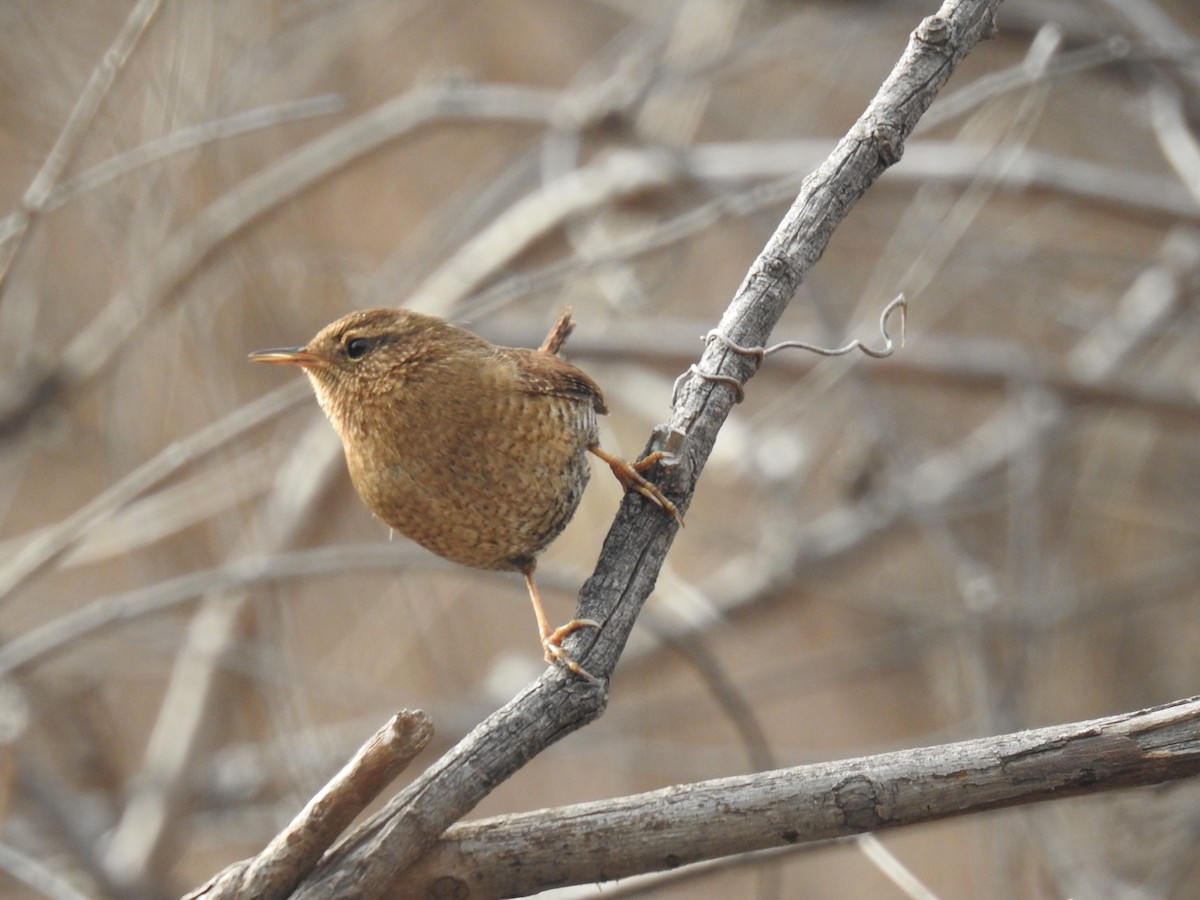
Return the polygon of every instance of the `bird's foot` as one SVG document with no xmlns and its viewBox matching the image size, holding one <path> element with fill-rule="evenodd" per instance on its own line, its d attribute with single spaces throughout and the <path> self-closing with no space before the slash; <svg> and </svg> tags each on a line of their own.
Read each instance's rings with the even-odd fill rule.
<svg viewBox="0 0 1200 900">
<path fill-rule="evenodd" d="M 595 684 L 602 684 L 601 680 L 591 674 L 584 669 L 566 653 L 562 646 L 562 641 L 573 632 L 589 627 L 601 628 L 600 623 L 589 619 L 573 619 L 565 624 L 543 634 L 542 639 L 545 661 L 549 664 L 560 664 L 575 674 Z"/>
<path fill-rule="evenodd" d="M 673 459 L 673 454 L 661 450 L 652 452 L 636 462 L 631 463 L 623 458 L 612 455 L 595 445 L 590 448 L 591 452 L 607 463 L 615 476 L 627 491 L 635 491 L 658 506 L 673 517 L 680 526 L 684 525 L 683 518 L 675 504 L 666 496 L 658 486 L 648 481 L 641 473 L 661 461 Z"/>
</svg>

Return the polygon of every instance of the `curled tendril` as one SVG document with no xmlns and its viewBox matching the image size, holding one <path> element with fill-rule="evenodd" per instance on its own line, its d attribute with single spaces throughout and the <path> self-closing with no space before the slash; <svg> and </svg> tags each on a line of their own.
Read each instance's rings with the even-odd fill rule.
<svg viewBox="0 0 1200 900">
<path fill-rule="evenodd" d="M 715 338 L 719 340 L 731 351 L 753 358 L 760 364 L 768 356 L 786 349 L 799 349 L 827 357 L 843 356 L 857 350 L 874 359 L 890 357 L 898 346 L 904 346 L 907 303 L 905 296 L 901 293 L 883 309 L 880 318 L 880 330 L 884 343 L 882 349 L 874 349 L 857 339 L 839 348 L 826 348 L 801 341 L 785 341 L 766 347 L 744 347 L 735 343 L 718 330 L 712 330 L 702 338 L 706 343 Z M 744 395 L 742 383 L 737 379 L 730 376 L 701 372 L 694 363 L 688 370 L 677 378 L 673 387 L 672 402 L 673 407 L 683 381 L 694 375 L 707 380 L 728 385 L 736 391 L 736 402 L 741 402 Z M 894 313 L 898 313 L 900 318 L 899 337 L 897 342 L 890 333 L 890 321 Z"/>
</svg>

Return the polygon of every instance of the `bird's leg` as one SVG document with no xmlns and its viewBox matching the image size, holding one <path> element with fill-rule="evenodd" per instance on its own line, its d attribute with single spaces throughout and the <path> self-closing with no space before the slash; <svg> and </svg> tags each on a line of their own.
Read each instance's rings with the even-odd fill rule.
<svg viewBox="0 0 1200 900">
<path fill-rule="evenodd" d="M 682 517 L 674 503 L 666 497 L 658 487 L 647 480 L 641 473 L 663 459 L 671 458 L 672 454 L 662 451 L 654 451 L 634 463 L 608 453 L 597 445 L 592 445 L 587 449 L 607 464 L 626 490 L 633 490 L 649 500 L 671 515 L 681 527 L 684 523 Z"/>
<path fill-rule="evenodd" d="M 586 671 L 566 653 L 562 646 L 562 641 L 573 632 L 586 627 L 600 628 L 600 623 L 589 619 L 574 619 L 557 628 L 552 628 L 546 615 L 533 574 L 535 565 L 531 564 L 522 569 L 534 609 L 543 648 L 545 661 L 550 664 L 560 663 L 575 674 L 589 681 L 599 684 L 600 680 Z"/>
</svg>

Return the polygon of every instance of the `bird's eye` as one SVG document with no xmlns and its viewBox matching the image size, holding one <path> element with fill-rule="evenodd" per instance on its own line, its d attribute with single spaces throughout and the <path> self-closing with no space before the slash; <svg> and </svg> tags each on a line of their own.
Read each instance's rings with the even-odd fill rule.
<svg viewBox="0 0 1200 900">
<path fill-rule="evenodd" d="M 345 348 L 346 354 L 350 359 L 355 360 L 362 358 L 371 348 L 373 343 L 369 338 L 361 337 L 355 337 L 346 341 Z"/>
</svg>

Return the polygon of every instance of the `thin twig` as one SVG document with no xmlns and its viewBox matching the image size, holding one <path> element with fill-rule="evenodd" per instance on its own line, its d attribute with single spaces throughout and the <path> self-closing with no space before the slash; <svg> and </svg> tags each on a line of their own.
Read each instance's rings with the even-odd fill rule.
<svg viewBox="0 0 1200 900">
<path fill-rule="evenodd" d="M 5 843 L 0 843 L 0 868 L 15 880 L 19 881 L 36 891 L 38 895 L 53 900 L 86 900 L 88 895 L 79 890 L 62 876 L 40 860 L 36 859 Z"/>
<path fill-rule="evenodd" d="M 415 290 L 406 302 L 408 308 L 427 311 L 451 308 L 478 288 L 484 279 L 525 249 L 537 238 L 558 227 L 571 217 L 627 196 L 671 183 L 678 178 L 674 154 L 654 151 L 621 150 L 610 153 L 590 164 L 570 171 L 535 190 L 478 233 Z"/>
<path fill-rule="evenodd" d="M 298 815 L 254 858 L 230 866 L 204 886 L 186 895 L 185 900 L 252 897 L 258 900 L 283 900 L 316 863 L 325 851 L 358 814 L 407 767 L 433 737 L 433 724 L 424 712 L 404 710 L 398 713 L 364 744 L 353 758 L 315 795 Z"/>
<path fill-rule="evenodd" d="M 44 211 L 46 201 L 62 173 L 77 153 L 84 134 L 90 126 L 104 99 L 161 5 L 162 0 L 141 0 L 130 12 L 116 38 L 92 73 L 65 125 L 22 199 L 22 215 L 10 224 L 0 248 L 0 293 L 25 234 L 35 217 Z"/>
<path fill-rule="evenodd" d="M 43 211 L 51 211 L 80 194 L 95 190 L 138 169 L 181 152 L 250 132 L 304 119 L 332 114 L 344 110 L 345 100 L 336 94 L 324 94 L 307 98 L 252 109 L 223 118 L 199 123 L 173 132 L 104 161 L 55 186 L 46 197 Z"/>
<path fill-rule="evenodd" d="M 242 590 L 261 584 L 357 570 L 388 569 L 414 565 L 441 567 L 444 563 L 408 545 L 375 544 L 371 545 L 339 545 L 300 551 L 244 557 L 216 567 L 199 569 L 122 593 L 95 598 L 79 608 L 14 637 L 0 645 L 0 676 L 12 674 L 73 646 L 75 642 L 111 626 L 130 622 L 210 594 Z"/>
<path fill-rule="evenodd" d="M 307 396 L 306 385 L 296 384 L 285 386 L 241 407 L 189 437 L 172 444 L 55 525 L 36 534 L 0 568 L 0 601 L 10 598 L 13 592 L 51 564 L 93 526 L 182 467 L 225 445 L 229 441 L 266 421 Z"/>
</svg>

